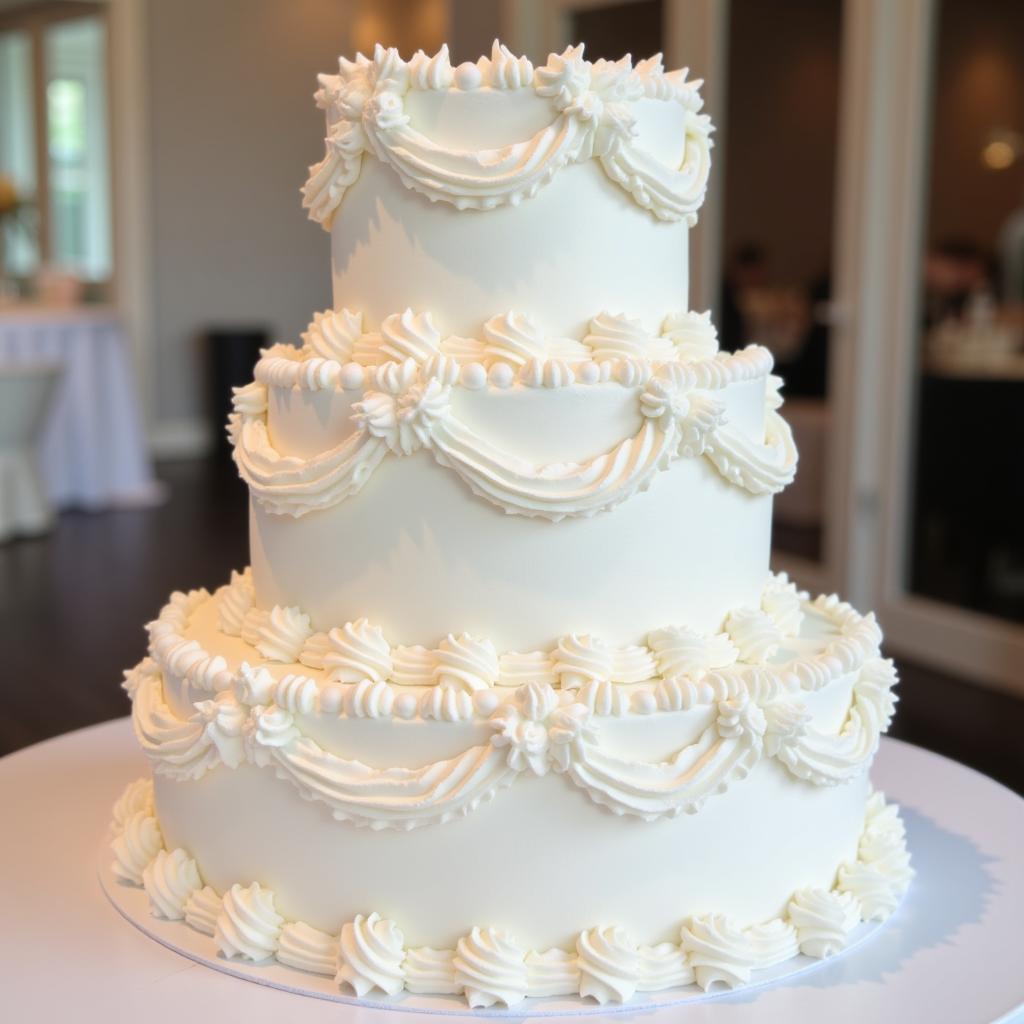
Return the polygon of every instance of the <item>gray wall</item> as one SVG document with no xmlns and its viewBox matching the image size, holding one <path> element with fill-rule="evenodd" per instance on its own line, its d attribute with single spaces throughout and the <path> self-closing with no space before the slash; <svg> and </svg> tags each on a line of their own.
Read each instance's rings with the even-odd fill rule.
<svg viewBox="0 0 1024 1024">
<path fill-rule="evenodd" d="M 148 21 L 149 109 L 151 168 L 155 438 L 166 450 L 188 445 L 206 405 L 206 384 L 199 335 L 208 324 L 267 324 L 274 338 L 294 339 L 315 311 L 331 305 L 328 237 L 301 209 L 299 191 L 308 165 L 322 156 L 323 120 L 312 101 L 316 72 L 334 70 L 338 54 L 348 50 L 349 4 L 330 0 L 150 0 Z"/>
</svg>

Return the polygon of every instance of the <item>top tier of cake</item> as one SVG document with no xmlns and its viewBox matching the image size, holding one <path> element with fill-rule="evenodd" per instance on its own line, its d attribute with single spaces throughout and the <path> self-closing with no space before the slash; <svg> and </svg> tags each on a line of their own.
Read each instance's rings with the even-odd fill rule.
<svg viewBox="0 0 1024 1024">
<path fill-rule="evenodd" d="M 490 56 L 452 69 L 446 47 L 431 58 L 420 52 L 406 63 L 395 50 L 378 47 L 373 58 L 340 59 L 338 75 L 321 75 L 317 101 L 327 114 L 326 158 L 312 169 L 303 193 L 311 217 L 332 232 L 334 306 L 361 309 L 367 330 L 406 308 L 429 311 L 441 333 L 477 337 L 488 318 L 511 309 L 526 309 L 545 334 L 581 339 L 593 317 L 606 309 L 640 321 L 644 329 L 657 336 L 667 313 L 687 309 L 687 236 L 703 198 L 708 175 L 711 126 L 697 89 L 683 71 L 664 72 L 659 56 L 637 63 L 584 60 L 582 46 L 570 48 L 538 68 L 496 42 Z"/>
</svg>

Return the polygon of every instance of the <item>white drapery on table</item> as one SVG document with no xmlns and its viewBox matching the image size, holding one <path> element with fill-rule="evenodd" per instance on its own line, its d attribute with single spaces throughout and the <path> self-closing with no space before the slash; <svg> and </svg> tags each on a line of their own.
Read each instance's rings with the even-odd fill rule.
<svg viewBox="0 0 1024 1024">
<path fill-rule="evenodd" d="M 76 308 L 60 309 L 14 307 L 0 310 L 0 365 L 56 363 L 63 367 L 63 375 L 44 434 L 40 456 L 43 481 L 50 501 L 57 507 L 99 508 L 120 505 L 149 504 L 159 500 L 163 490 L 155 478 L 146 449 L 142 420 L 125 337 L 117 314 L 109 308 Z"/>
</svg>

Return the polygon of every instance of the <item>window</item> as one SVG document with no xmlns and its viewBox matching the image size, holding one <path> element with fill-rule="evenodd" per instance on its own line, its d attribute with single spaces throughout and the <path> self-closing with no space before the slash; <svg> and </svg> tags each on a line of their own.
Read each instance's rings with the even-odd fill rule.
<svg viewBox="0 0 1024 1024">
<path fill-rule="evenodd" d="M 28 281 L 43 266 L 71 274 L 88 283 L 107 283 L 112 274 L 110 187 L 106 66 L 106 22 L 99 7 L 82 3 L 83 13 L 42 6 L 19 16 L 0 17 L 0 186 L 13 193 L 18 214 L 2 218 L 0 269 L 6 276 Z"/>
</svg>

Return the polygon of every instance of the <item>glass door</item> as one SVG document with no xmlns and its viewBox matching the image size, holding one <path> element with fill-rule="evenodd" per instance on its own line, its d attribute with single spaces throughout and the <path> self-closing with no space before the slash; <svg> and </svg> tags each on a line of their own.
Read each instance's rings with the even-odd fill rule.
<svg viewBox="0 0 1024 1024">
<path fill-rule="evenodd" d="M 883 529 L 880 606 L 894 647 L 977 682 L 1024 694 L 1024 270 L 1024 18 L 1024 7 L 990 0 L 937 0 L 923 7 L 917 26 L 931 38 L 918 115 L 919 155 L 907 181 L 905 200 L 918 211 L 903 236 L 908 250 L 903 279 L 905 314 L 894 319 L 892 453 L 888 478 L 890 492 Z"/>
<path fill-rule="evenodd" d="M 905 587 L 911 594 L 1013 623 L 1024 624 L 1024 315 L 1024 25 L 1024 6 L 983 0 L 941 0 L 937 12 L 926 215 L 921 260 L 921 298 L 916 337 L 914 443 L 908 507 Z"/>
<path fill-rule="evenodd" d="M 835 365 L 845 387 L 832 393 L 837 425 L 835 491 L 830 508 L 844 544 L 834 552 L 845 597 L 880 614 L 889 651 L 983 685 L 1024 693 L 1024 629 L 1020 619 L 1021 508 L 1020 329 L 1018 211 L 1024 190 L 1018 142 L 1024 111 L 1024 80 L 1018 57 L 1024 47 L 1024 12 L 993 0 L 911 0 L 898 4 L 848 0 L 845 11 L 836 274 Z"/>
</svg>

